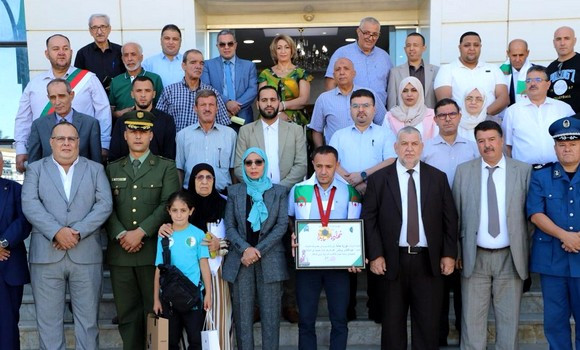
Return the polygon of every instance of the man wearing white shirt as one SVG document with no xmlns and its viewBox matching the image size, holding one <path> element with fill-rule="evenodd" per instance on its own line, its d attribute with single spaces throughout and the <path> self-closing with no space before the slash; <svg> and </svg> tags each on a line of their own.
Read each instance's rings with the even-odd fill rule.
<svg viewBox="0 0 580 350">
<path fill-rule="evenodd" d="M 459 165 L 456 172 L 452 191 L 456 207 L 459 213 L 461 248 L 459 266 L 462 270 L 462 315 L 461 349 L 485 349 L 487 342 L 487 314 L 492 302 L 496 317 L 496 349 L 516 349 L 518 341 L 518 328 L 520 305 L 523 283 L 528 276 L 528 245 L 527 220 L 525 212 L 526 195 L 530 181 L 531 167 L 526 164 L 502 155 L 503 141 L 501 126 L 492 121 L 483 121 L 475 127 L 477 146 L 482 157 Z"/>
<path fill-rule="evenodd" d="M 75 96 L 72 106 L 76 111 L 94 117 L 99 121 L 101 132 L 101 142 L 103 159 L 106 159 L 109 147 L 111 135 L 111 112 L 107 95 L 97 76 L 89 71 L 78 69 L 71 66 L 72 52 L 69 39 L 65 36 L 60 34 L 54 34 L 45 41 L 47 47 L 45 54 L 51 65 L 51 69 L 38 75 L 31 80 L 23 92 L 15 119 L 15 129 L 16 167 L 19 172 L 27 171 L 24 164 L 27 159 L 27 144 L 33 121 L 43 115 L 52 113 L 51 105 L 46 94 L 46 88 L 49 82 L 56 78 L 62 78 L 67 80 L 71 83 Z"/>
<path fill-rule="evenodd" d="M 466 93 L 466 90 L 475 86 L 481 86 L 485 89 L 487 104 L 487 115 L 496 115 L 500 113 L 505 109 L 509 102 L 507 87 L 504 76 L 497 66 L 488 64 L 479 60 L 481 49 L 481 38 L 476 32 L 465 32 L 460 38 L 459 47 L 460 55 L 458 59 L 446 65 L 441 66 L 434 83 L 435 93 L 437 100 L 445 98 L 451 98 L 457 101 L 463 101 Z"/>
<path fill-rule="evenodd" d="M 553 146 L 553 141 L 548 131 L 550 125 L 556 120 L 575 114 L 570 105 L 564 102 L 547 97 L 550 84 L 545 67 L 534 65 L 528 71 L 526 77 L 526 89 L 529 99 L 523 99 L 509 107 L 506 111 L 502 125 L 505 135 L 505 140 L 507 147 L 507 155 L 522 162 L 535 165 L 539 165 L 557 161 Z"/>
<path fill-rule="evenodd" d="M 296 124 L 286 122 L 278 118 L 280 98 L 275 88 L 269 86 L 265 86 L 259 89 L 257 105 L 260 113 L 260 118 L 252 123 L 244 125 L 240 130 L 236 147 L 235 173 L 239 180 L 242 181 L 242 156 L 246 149 L 253 147 L 258 147 L 264 150 L 268 157 L 269 176 L 273 183 L 285 186 L 289 189 L 297 183 L 303 180 L 307 170 L 306 140 L 303 129 Z"/>
</svg>

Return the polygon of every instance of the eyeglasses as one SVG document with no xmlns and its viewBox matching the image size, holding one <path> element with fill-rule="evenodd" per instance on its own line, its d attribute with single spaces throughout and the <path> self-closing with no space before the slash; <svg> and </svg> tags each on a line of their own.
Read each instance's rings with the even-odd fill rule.
<svg viewBox="0 0 580 350">
<path fill-rule="evenodd" d="M 380 35 L 380 33 L 373 33 L 369 31 L 365 31 L 359 28 L 360 32 L 362 33 L 365 38 L 378 39 L 378 38 Z"/>
<path fill-rule="evenodd" d="M 65 142 L 72 143 L 76 142 L 79 138 L 80 137 L 72 137 L 58 136 L 54 136 L 50 138 L 54 140 L 58 143 L 61 144 Z"/>
<path fill-rule="evenodd" d="M 540 77 L 536 77 L 534 78 L 528 78 L 524 81 L 529 84 L 529 83 L 534 82 L 539 83 L 543 81 L 547 81 Z"/>
<path fill-rule="evenodd" d="M 208 182 L 212 181 L 214 178 L 213 176 L 209 174 L 207 175 L 200 175 L 202 174 L 195 176 L 195 180 L 201 182 L 205 179 Z"/>
<path fill-rule="evenodd" d="M 440 113 L 436 115 L 437 118 L 443 120 L 445 120 L 448 116 L 450 119 L 454 119 L 460 114 L 457 112 L 451 112 L 449 113 Z"/>
<path fill-rule="evenodd" d="M 483 102 L 483 98 L 481 97 L 477 97 L 469 96 L 465 98 L 465 101 L 470 102 L 471 102 L 475 101 L 479 103 Z"/>
<path fill-rule="evenodd" d="M 372 107 L 370 103 L 366 103 L 362 104 L 353 103 L 352 105 L 351 103 L 351 108 L 354 109 L 360 109 L 358 108 L 363 107 L 365 109 Z"/>
<path fill-rule="evenodd" d="M 229 41 L 231 42 L 219 42 L 218 45 L 220 48 L 223 48 L 227 46 L 228 47 L 232 47 L 236 44 L 235 43 L 234 41 Z"/>
<path fill-rule="evenodd" d="M 109 28 L 109 25 L 101 25 L 99 26 L 92 26 L 91 25 L 90 30 L 94 32 L 100 31 L 99 30 L 104 32 L 106 30 Z"/>
<path fill-rule="evenodd" d="M 260 159 L 258 159 L 253 161 L 251 160 L 245 160 L 244 162 L 245 166 L 250 167 L 254 164 L 257 166 L 262 166 L 264 162 L 264 160 Z"/>
</svg>

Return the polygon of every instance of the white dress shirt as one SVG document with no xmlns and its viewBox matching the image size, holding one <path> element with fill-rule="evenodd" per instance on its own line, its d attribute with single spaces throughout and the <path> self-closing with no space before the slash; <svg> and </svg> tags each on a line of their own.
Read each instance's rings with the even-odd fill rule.
<svg viewBox="0 0 580 350">
<path fill-rule="evenodd" d="M 406 172 L 410 169 L 405 168 L 398 158 L 396 162 L 396 167 L 401 195 L 402 223 L 399 241 L 399 246 L 404 247 L 408 247 L 407 237 L 408 197 L 407 199 L 408 191 L 408 185 L 410 174 Z M 419 230 L 419 241 L 417 246 L 424 247 L 428 246 L 422 219 L 421 200 L 420 171 L 420 162 L 413 168 L 413 178 L 415 183 L 418 208 Z"/>
<path fill-rule="evenodd" d="M 506 161 L 504 156 L 497 164 L 497 168 L 493 173 L 493 178 L 496 190 L 496 196 L 498 204 L 499 225 L 500 233 L 495 238 L 489 234 L 488 225 L 488 211 L 487 188 L 487 182 L 489 174 L 488 166 L 492 167 L 482 159 L 481 166 L 481 190 L 480 213 L 480 222 L 477 237 L 477 246 L 489 249 L 499 249 L 504 248 L 510 245 L 507 226 L 506 205 Z"/>
<path fill-rule="evenodd" d="M 505 135 L 505 141 L 506 145 L 512 146 L 512 157 L 517 160 L 530 164 L 542 164 L 558 161 L 554 149 L 554 142 L 548 131 L 551 124 L 557 120 L 574 114 L 573 110 L 567 103 L 546 97 L 546 100 L 540 106 L 536 106 L 530 99 L 523 99 L 509 107 L 506 111 L 502 125 Z"/>
<path fill-rule="evenodd" d="M 64 190 L 67 200 L 67 201 L 70 200 L 70 194 L 72 183 L 74 172 L 75 165 L 78 163 L 79 159 L 77 156 L 77 158 L 69 168 L 67 173 L 64 169 L 54 158 L 55 157 L 51 157 L 59 172 L 61 180 L 63 184 Z"/>
<path fill-rule="evenodd" d="M 261 120 L 263 129 L 265 150 L 268 160 L 268 174 L 273 184 L 279 184 L 280 180 L 279 153 L 279 120 L 278 117 L 272 125 L 268 125 L 264 120 Z"/>
</svg>

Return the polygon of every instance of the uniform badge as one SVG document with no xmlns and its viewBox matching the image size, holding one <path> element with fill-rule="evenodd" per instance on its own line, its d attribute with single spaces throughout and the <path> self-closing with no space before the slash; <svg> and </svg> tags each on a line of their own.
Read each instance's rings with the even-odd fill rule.
<svg viewBox="0 0 580 350">
<path fill-rule="evenodd" d="M 569 119 L 565 119 L 562 124 L 564 128 L 569 128 L 570 126 L 570 121 Z"/>
<path fill-rule="evenodd" d="M 155 165 L 155 161 L 152 159 L 150 159 L 149 162 L 150 165 L 153 166 Z"/>
<path fill-rule="evenodd" d="M 557 169 L 556 168 L 553 172 L 554 177 L 560 177 L 561 175 L 560 171 Z"/>
<path fill-rule="evenodd" d="M 113 192 L 114 195 L 116 196 L 120 195 L 118 194 L 120 193 L 118 188 L 115 188 Z"/>
<path fill-rule="evenodd" d="M 191 236 L 187 238 L 186 241 L 187 246 L 192 247 L 194 247 L 196 245 L 196 241 L 195 237 Z"/>
<path fill-rule="evenodd" d="M 138 111 L 136 115 L 138 119 L 139 118 L 140 119 L 144 117 L 144 113 L 142 111 Z"/>
</svg>

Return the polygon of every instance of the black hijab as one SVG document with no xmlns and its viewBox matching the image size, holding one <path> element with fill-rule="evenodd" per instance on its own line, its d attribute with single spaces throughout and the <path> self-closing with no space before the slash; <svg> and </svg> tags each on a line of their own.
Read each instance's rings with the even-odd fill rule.
<svg viewBox="0 0 580 350">
<path fill-rule="evenodd" d="M 202 230 L 204 232 L 208 232 L 207 223 L 217 222 L 224 218 L 226 201 L 217 191 L 216 186 L 215 173 L 213 167 L 206 163 L 199 163 L 193 167 L 190 175 L 188 192 L 191 194 L 195 210 L 189 219 L 190 223 Z M 214 178 L 212 189 L 211 193 L 206 198 L 198 194 L 195 189 L 195 177 L 203 170 L 209 171 Z"/>
</svg>

